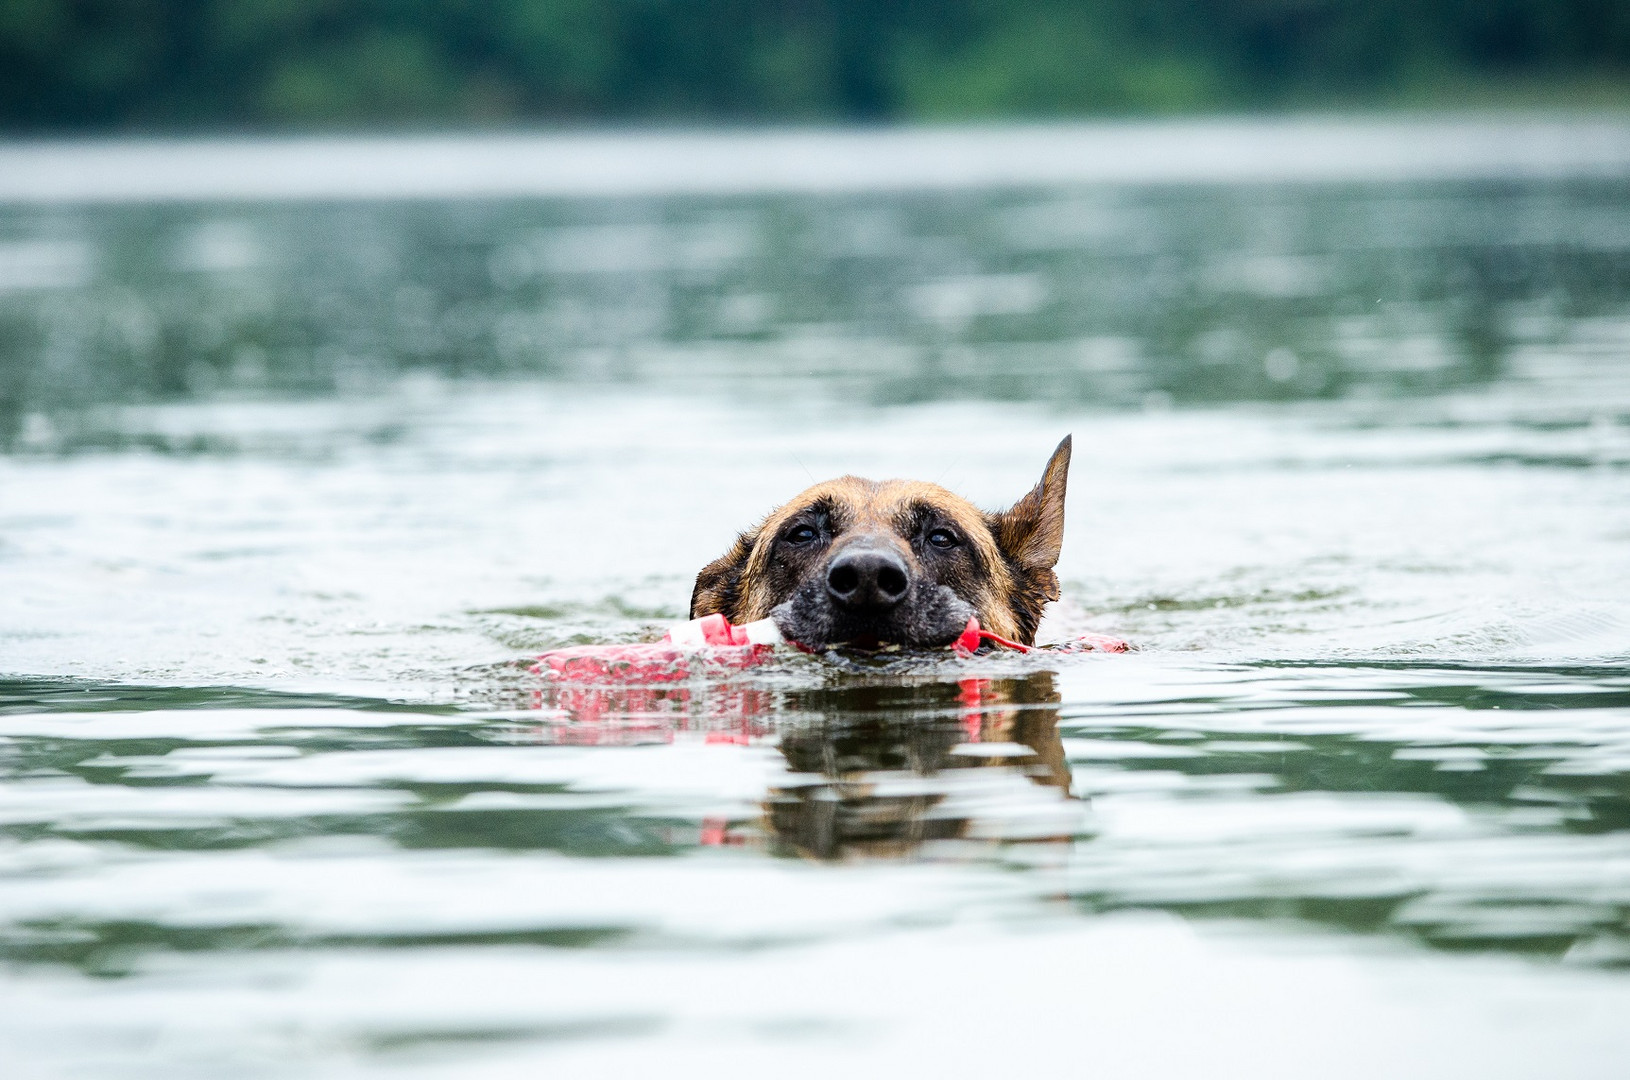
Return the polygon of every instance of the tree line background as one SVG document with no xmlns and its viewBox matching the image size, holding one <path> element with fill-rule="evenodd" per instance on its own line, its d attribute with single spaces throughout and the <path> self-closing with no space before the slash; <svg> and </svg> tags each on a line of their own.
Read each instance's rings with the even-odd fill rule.
<svg viewBox="0 0 1630 1080">
<path fill-rule="evenodd" d="M 391 0 L 0 0 L 0 129 L 12 132 L 294 129 L 596 121 L 924 120 L 1131 114 L 1226 109 L 1479 104 L 1630 105 L 1630 0 Z"/>
</svg>

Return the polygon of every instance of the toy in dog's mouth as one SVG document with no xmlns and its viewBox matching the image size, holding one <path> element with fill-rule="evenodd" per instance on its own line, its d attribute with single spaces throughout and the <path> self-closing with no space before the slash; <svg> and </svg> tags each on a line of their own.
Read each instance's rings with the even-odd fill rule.
<svg viewBox="0 0 1630 1080">
<path fill-rule="evenodd" d="M 779 645 L 789 645 L 807 652 L 819 651 L 792 638 L 773 617 L 739 626 L 716 614 L 672 626 L 661 642 L 575 646 L 542 653 L 532 670 L 564 682 L 633 684 L 676 681 L 700 674 L 724 674 L 763 663 Z M 1027 653 L 1039 650 L 985 631 L 971 614 L 953 639 L 943 646 L 959 657 L 970 657 L 987 646 Z M 1064 644 L 1040 647 L 1045 652 L 1127 652 L 1132 647 L 1123 640 L 1102 635 L 1084 635 Z M 889 648 L 889 643 L 873 637 L 868 645 L 861 639 L 824 643 L 820 648 L 841 646 L 877 650 Z"/>
</svg>

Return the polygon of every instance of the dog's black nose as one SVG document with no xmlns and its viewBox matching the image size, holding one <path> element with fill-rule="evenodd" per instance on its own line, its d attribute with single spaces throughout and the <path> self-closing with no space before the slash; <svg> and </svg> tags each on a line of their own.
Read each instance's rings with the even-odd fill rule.
<svg viewBox="0 0 1630 1080">
<path fill-rule="evenodd" d="M 896 606 L 905 596 L 909 588 L 908 571 L 904 561 L 899 555 L 885 549 L 863 549 L 843 553 L 833 560 L 827 571 L 827 589 L 834 602 L 852 609 L 885 610 Z"/>
</svg>

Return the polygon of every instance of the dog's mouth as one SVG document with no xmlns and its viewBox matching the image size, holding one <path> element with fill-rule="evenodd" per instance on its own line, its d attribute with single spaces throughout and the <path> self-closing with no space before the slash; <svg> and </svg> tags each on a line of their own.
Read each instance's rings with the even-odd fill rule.
<svg viewBox="0 0 1630 1080">
<path fill-rule="evenodd" d="M 956 640 L 976 613 L 972 607 L 945 586 L 913 582 L 899 601 L 886 607 L 856 607 L 844 604 L 818 583 L 808 582 L 770 614 L 787 639 L 812 650 L 841 647 L 870 651 L 943 648 Z"/>
<path fill-rule="evenodd" d="M 799 643 L 807 648 L 878 654 L 899 652 L 917 646 L 908 646 L 901 643 L 885 640 L 875 635 L 864 634 L 845 640 L 813 644 Z"/>
</svg>

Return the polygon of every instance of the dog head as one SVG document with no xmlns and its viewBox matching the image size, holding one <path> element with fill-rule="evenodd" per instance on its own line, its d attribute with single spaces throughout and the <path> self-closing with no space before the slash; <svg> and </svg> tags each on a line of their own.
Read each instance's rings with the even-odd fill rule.
<svg viewBox="0 0 1630 1080">
<path fill-rule="evenodd" d="M 1040 483 L 1008 510 L 990 514 L 934 483 L 893 480 L 879 482 L 848 476 L 813 486 L 768 516 L 756 529 L 740 534 L 728 552 L 698 573 L 689 612 L 692 619 L 718 613 L 737 624 L 772 617 L 788 638 L 813 648 L 830 645 L 937 647 L 953 642 L 974 615 L 985 629 L 1027 644 L 1033 641 L 1045 604 L 1060 595 L 1054 568 L 1061 549 L 1071 438 L 1064 438 L 1048 463 Z"/>
</svg>

